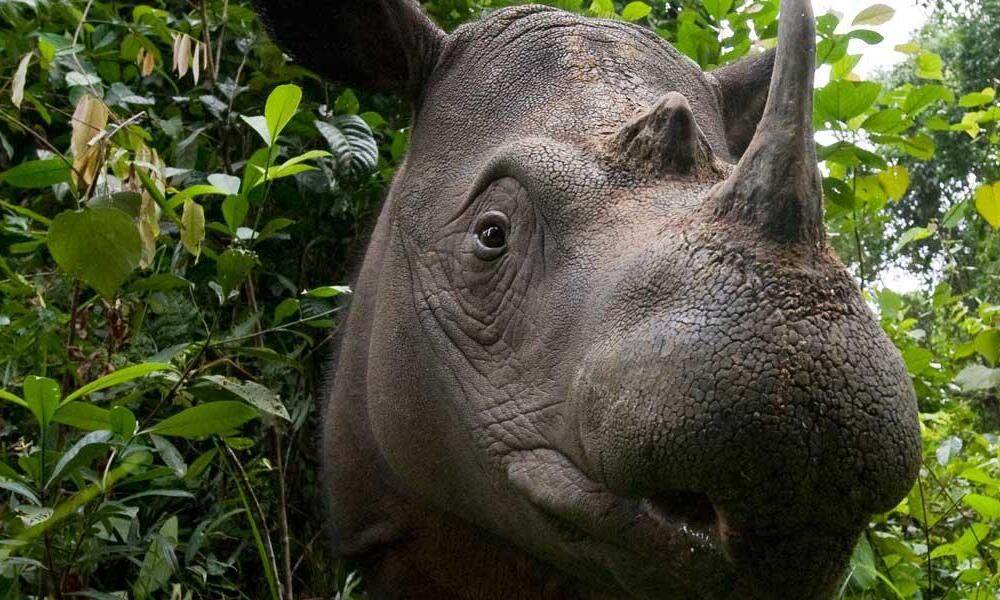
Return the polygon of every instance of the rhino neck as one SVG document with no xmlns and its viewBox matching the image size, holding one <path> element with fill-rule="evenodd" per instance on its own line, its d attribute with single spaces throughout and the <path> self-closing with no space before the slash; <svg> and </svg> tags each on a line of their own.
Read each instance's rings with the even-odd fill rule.
<svg viewBox="0 0 1000 600">
<path fill-rule="evenodd" d="M 322 429 L 322 477 L 329 517 L 326 522 L 332 541 L 332 549 L 338 557 L 350 559 L 360 567 L 371 597 L 377 600 L 401 598 L 447 600 L 502 600 L 512 599 L 605 600 L 600 596 L 577 590 L 577 584 L 540 561 L 452 515 L 430 508 L 404 491 L 379 450 L 368 419 L 367 390 L 369 354 L 379 280 L 387 252 L 392 208 L 389 200 L 381 213 L 356 282 L 348 315 L 339 334 L 339 342 L 332 367 L 333 376 L 327 386 Z"/>
</svg>

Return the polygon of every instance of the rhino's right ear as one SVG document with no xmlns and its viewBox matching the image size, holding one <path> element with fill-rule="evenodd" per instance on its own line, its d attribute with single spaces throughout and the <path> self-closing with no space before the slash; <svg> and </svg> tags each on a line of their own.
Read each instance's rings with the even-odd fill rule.
<svg viewBox="0 0 1000 600">
<path fill-rule="evenodd" d="M 284 50 L 303 65 L 332 80 L 363 89 L 401 95 L 409 99 L 417 99 L 436 62 L 445 34 L 423 13 L 415 0 L 255 0 L 258 11 L 273 37 Z"/>
<path fill-rule="evenodd" d="M 756 54 L 710 72 L 718 84 L 728 147 L 734 159 L 739 159 L 744 154 L 756 131 L 757 126 L 761 119 L 767 100 L 777 50 L 772 49 L 765 52 Z"/>
</svg>

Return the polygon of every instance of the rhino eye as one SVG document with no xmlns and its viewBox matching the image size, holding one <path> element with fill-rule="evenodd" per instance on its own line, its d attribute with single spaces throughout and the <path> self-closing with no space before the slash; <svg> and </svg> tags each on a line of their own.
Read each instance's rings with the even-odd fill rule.
<svg viewBox="0 0 1000 600">
<path fill-rule="evenodd" d="M 506 250 L 509 221 L 505 214 L 495 211 L 490 211 L 480 217 L 475 228 L 475 252 L 478 257 L 484 260 L 491 260 L 500 256 Z"/>
</svg>

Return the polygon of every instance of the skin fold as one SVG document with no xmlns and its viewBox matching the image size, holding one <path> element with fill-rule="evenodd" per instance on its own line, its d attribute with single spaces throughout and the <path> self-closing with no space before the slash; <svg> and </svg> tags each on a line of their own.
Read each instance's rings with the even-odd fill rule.
<svg viewBox="0 0 1000 600">
<path fill-rule="evenodd" d="M 784 0 L 778 49 L 708 73 L 649 31 L 630 24 L 585 18 L 537 5 L 503 9 L 445 35 L 410 0 L 261 0 L 258 7 L 276 39 L 295 59 L 336 81 L 405 97 L 415 106 L 410 150 L 388 195 L 357 281 L 337 357 L 324 418 L 323 473 L 334 549 L 360 563 L 373 598 L 454 599 L 827 599 L 840 581 L 854 545 L 871 515 L 892 508 L 910 489 L 919 467 L 920 445 L 914 393 L 898 353 L 880 329 L 852 278 L 826 243 L 811 123 L 815 31 L 808 2 Z"/>
</svg>

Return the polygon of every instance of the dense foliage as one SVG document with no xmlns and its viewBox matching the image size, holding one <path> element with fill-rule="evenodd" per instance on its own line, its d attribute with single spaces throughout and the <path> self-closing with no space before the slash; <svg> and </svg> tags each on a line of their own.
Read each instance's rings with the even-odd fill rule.
<svg viewBox="0 0 1000 600">
<path fill-rule="evenodd" d="M 268 40 L 246 0 L 152 0 L 147 4 L 92 0 L 0 0 L 0 566 L 0 598 L 220 598 L 362 597 L 364 583 L 324 551 L 322 504 L 315 473 L 317 397 L 347 278 L 386 186 L 407 145 L 408 110 L 394 99 L 330 85 L 291 62 Z M 1000 327 L 1000 190 L 996 35 L 1000 26 L 1000 3 L 985 0 L 942 4 L 919 39 L 896 49 L 910 58 L 882 81 L 863 81 L 853 73 L 867 46 L 883 43 L 877 28 L 891 22 L 892 9 L 877 4 L 856 15 L 819 15 L 821 77 L 815 115 L 831 240 L 854 272 L 913 375 L 921 406 L 926 458 L 919 482 L 898 508 L 877 518 L 859 544 L 841 594 L 848 598 L 991 598 L 1000 594 L 1000 437 Z M 556 0 L 560 8 L 646 24 L 708 69 L 774 44 L 778 0 L 694 0 L 668 1 Z M 482 0 L 428 0 L 426 9 L 448 29 L 508 2 Z M 919 292 L 899 294 L 878 284 L 880 274 L 893 267 L 910 269 L 922 282 Z"/>
</svg>

